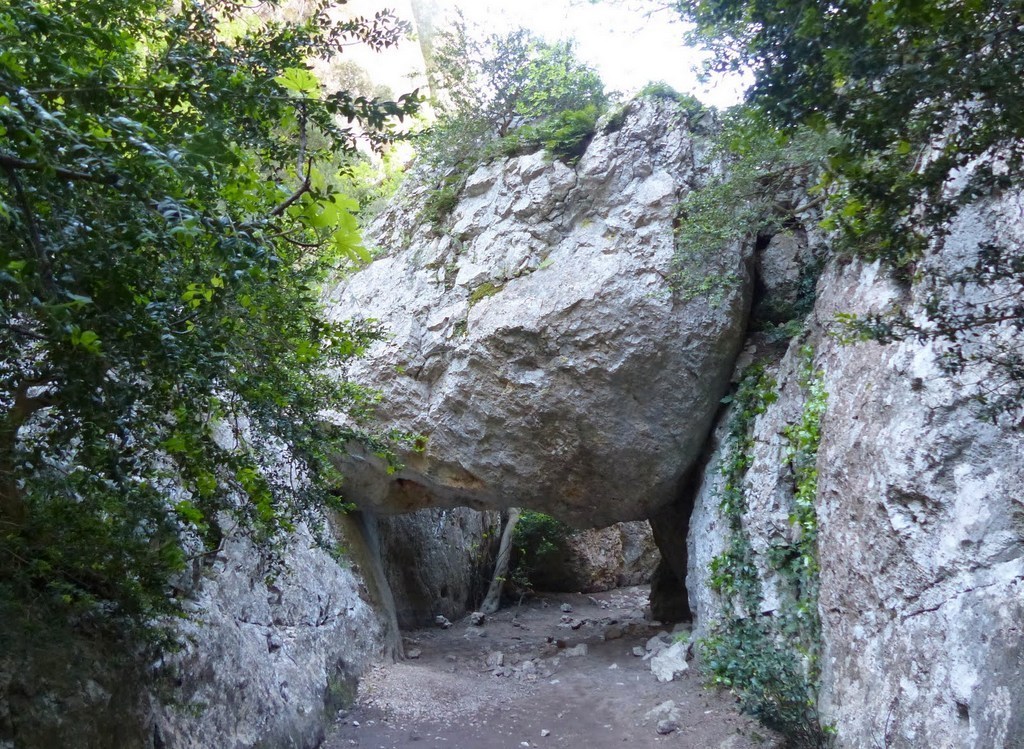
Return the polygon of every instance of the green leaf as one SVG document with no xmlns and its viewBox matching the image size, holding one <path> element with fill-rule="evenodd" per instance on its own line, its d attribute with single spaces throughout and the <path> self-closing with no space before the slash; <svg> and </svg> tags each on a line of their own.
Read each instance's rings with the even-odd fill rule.
<svg viewBox="0 0 1024 749">
<path fill-rule="evenodd" d="M 281 74 L 273 79 L 283 87 L 294 94 L 303 95 L 315 93 L 319 90 L 320 84 L 318 79 L 309 69 L 293 67 L 284 70 Z"/>
</svg>

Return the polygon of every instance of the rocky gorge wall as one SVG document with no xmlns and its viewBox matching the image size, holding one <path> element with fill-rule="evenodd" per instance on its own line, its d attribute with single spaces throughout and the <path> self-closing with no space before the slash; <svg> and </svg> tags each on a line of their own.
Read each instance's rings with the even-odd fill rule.
<svg viewBox="0 0 1024 749">
<path fill-rule="evenodd" d="M 776 400 L 754 419 L 744 487 L 746 505 L 739 526 L 750 547 L 760 583 L 758 615 L 782 619 L 795 608 L 777 551 L 791 547 L 800 532 L 792 523 L 798 490 L 788 435 L 807 407 L 806 373 L 811 370 L 827 397 L 817 449 L 814 506 L 820 579 L 812 604 L 820 622 L 820 717 L 835 730 L 839 747 L 1024 747 L 1024 530 L 1024 435 L 1013 419 L 986 419 L 974 397 L 995 385 L 994 373 L 980 369 L 956 377 L 941 367 L 942 342 L 844 343 L 838 339 L 837 313 L 863 315 L 899 304 L 920 320 L 930 291 L 927 278 L 974 262 L 979 244 L 993 238 L 1019 246 L 1024 227 L 1019 193 L 962 211 L 948 236 L 924 262 L 919 282 L 910 288 L 895 283 L 878 265 L 834 259 L 819 280 L 816 305 L 805 332 L 780 359 L 771 356 L 768 372 Z M 715 450 L 703 474 L 690 531 L 689 595 L 704 634 L 730 614 L 717 564 L 735 537 L 721 499 L 728 494 L 722 468 L 729 458 L 727 435 L 732 413 L 726 413 L 716 429 Z M 954 306 L 978 290 L 952 286 L 944 291 Z M 995 289 L 992 293 L 1020 294 L 1020 289 Z M 985 335 L 1015 335 L 1008 327 Z"/>
<path fill-rule="evenodd" d="M 383 571 L 373 569 L 378 555 L 356 516 L 349 516 L 328 531 L 328 540 L 345 547 L 343 564 L 321 547 L 303 527 L 284 552 L 286 567 L 273 577 L 264 559 L 247 539 L 228 533 L 217 552 L 196 559 L 175 585 L 188 617 L 175 625 L 181 648 L 154 661 L 141 661 L 142 651 L 122 642 L 116 649 L 96 639 L 58 640 L 47 662 L 19 663 L 16 653 L 0 656 L 0 747 L 7 749 L 40 749 L 60 746 L 105 749 L 191 749 L 264 747 L 306 749 L 322 743 L 328 718 L 354 697 L 356 681 L 368 664 L 400 645 L 393 607 L 389 610 Z"/>
<path fill-rule="evenodd" d="M 982 419 L 971 397 L 991 385 L 984 375 L 953 376 L 938 366 L 936 342 L 846 343 L 837 338 L 836 314 L 883 310 L 895 301 L 920 314 L 929 291 L 924 283 L 900 287 L 878 266 L 832 256 L 819 279 L 812 313 L 788 344 L 753 331 L 751 320 L 771 297 L 791 305 L 799 279 L 828 249 L 811 224 L 708 259 L 707 275 L 732 273 L 739 281 L 718 300 L 684 299 L 670 290 L 678 201 L 712 172 L 701 127 L 671 101 L 659 98 L 631 103 L 616 126 L 605 122 L 579 163 L 571 167 L 538 153 L 494 161 L 474 171 L 446 226 L 430 228 L 418 223 L 415 193 L 385 212 L 372 230 L 382 256 L 327 294 L 333 317 L 377 317 L 393 332 L 352 375 L 385 391 L 380 416 L 389 423 L 427 436 L 426 451 L 404 455 L 405 469 L 390 474 L 369 454 L 338 455 L 347 498 L 360 507 L 331 530 L 343 550 L 340 563 L 303 533 L 288 550 L 288 571 L 272 581 L 247 543 L 235 538 L 200 565 L 183 591 L 196 618 L 181 625 L 187 646 L 159 668 L 167 688 L 139 701 L 140 684 L 81 683 L 82 704 L 57 704 L 67 723 L 32 744 L 2 741 L 47 696 L 8 688 L 18 675 L 0 672 L 11 699 L 0 706 L 0 748 L 58 745 L 90 710 L 147 717 L 118 734 L 79 736 L 82 746 L 209 747 L 315 747 L 331 710 L 351 698 L 354 681 L 373 658 L 401 653 L 398 629 L 462 614 L 478 600 L 506 507 L 538 509 L 587 530 L 573 586 L 630 584 L 651 573 L 650 537 L 616 522 L 650 519 L 663 561 L 655 579 L 656 618 L 693 616 L 705 636 L 722 620 L 790 623 L 815 642 L 793 662 L 812 675 L 821 721 L 834 727 L 838 747 L 1024 747 L 1024 439 L 1019 424 Z M 961 215 L 949 238 L 926 259 L 922 272 L 968 264 L 985 236 L 1024 240 L 1024 200 L 1012 194 Z M 763 366 L 763 407 L 751 409 L 741 469 L 727 477 L 739 384 L 756 360 Z M 750 551 L 754 612 L 737 611 L 723 591 L 735 583 L 720 562 L 739 537 Z M 722 507 L 732 484 L 743 488 L 742 507 Z M 820 421 L 820 434 L 799 436 L 810 414 Z"/>
</svg>

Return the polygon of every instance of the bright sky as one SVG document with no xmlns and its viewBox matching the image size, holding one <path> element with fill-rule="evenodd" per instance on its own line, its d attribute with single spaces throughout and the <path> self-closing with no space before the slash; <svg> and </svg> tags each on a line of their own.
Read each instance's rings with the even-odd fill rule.
<svg viewBox="0 0 1024 749">
<path fill-rule="evenodd" d="M 594 4 L 579 0 L 442 0 L 442 4 L 456 4 L 468 19 L 476 22 L 489 32 L 499 32 L 520 26 L 530 29 L 550 41 L 572 38 L 576 39 L 578 56 L 597 69 L 608 89 L 631 95 L 650 81 L 664 81 L 679 91 L 693 94 L 706 104 L 723 107 L 737 103 L 741 99 L 742 85 L 738 79 L 723 80 L 707 85 L 698 83 L 696 69 L 701 60 L 701 53 L 684 45 L 683 37 L 686 29 L 675 12 L 664 8 L 665 3 L 657 0 L 605 0 Z"/>
</svg>

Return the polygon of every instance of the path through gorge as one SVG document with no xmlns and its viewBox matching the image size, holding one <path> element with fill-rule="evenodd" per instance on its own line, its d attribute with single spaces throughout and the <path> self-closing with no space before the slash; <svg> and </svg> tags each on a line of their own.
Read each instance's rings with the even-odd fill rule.
<svg viewBox="0 0 1024 749">
<path fill-rule="evenodd" d="M 405 637 L 406 660 L 374 667 L 362 680 L 354 708 L 340 713 L 325 745 L 326 749 L 385 749 L 446 747 L 450 749 L 582 748 L 587 749 L 674 747 L 693 749 L 768 749 L 782 744 L 754 720 L 739 714 L 732 698 L 704 687 L 693 661 L 671 682 L 660 683 L 651 671 L 652 654 L 689 632 L 646 621 L 643 612 L 649 590 L 644 586 L 593 594 L 543 594 L 487 617 L 482 625 L 474 625 L 470 616 L 449 626 L 408 632 Z"/>
</svg>

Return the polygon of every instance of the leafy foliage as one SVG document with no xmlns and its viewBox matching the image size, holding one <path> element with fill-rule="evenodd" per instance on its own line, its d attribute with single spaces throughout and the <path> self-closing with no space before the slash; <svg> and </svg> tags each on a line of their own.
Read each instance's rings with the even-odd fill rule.
<svg viewBox="0 0 1024 749">
<path fill-rule="evenodd" d="M 728 248 L 738 243 L 753 244 L 759 236 L 770 236 L 800 223 L 802 216 L 822 202 L 821 196 L 807 198 L 808 189 L 815 183 L 823 161 L 834 138 L 805 128 L 789 134 L 766 126 L 753 110 L 738 107 L 724 115 L 720 128 L 713 138 L 710 156 L 722 164 L 721 171 L 710 176 L 705 185 L 686 194 L 678 207 L 673 287 L 686 299 L 705 294 L 715 298 L 738 282 L 735 272 L 723 266 L 718 273 L 708 275 L 707 268 L 715 268 L 717 258 L 729 256 Z"/>
<path fill-rule="evenodd" d="M 781 607 L 769 617 L 761 616 L 762 582 L 744 523 L 747 506 L 744 478 L 753 461 L 753 423 L 776 399 L 775 383 L 760 364 L 748 370 L 733 399 L 728 439 L 719 471 L 724 479 L 719 508 L 730 529 L 728 548 L 710 564 L 710 584 L 723 600 L 720 618 L 709 627 L 709 635 L 700 643 L 712 683 L 734 690 L 743 709 L 790 737 L 799 746 L 820 747 L 829 745 L 829 729 L 821 727 L 815 706 L 819 672 L 820 624 L 817 611 L 818 571 L 816 540 L 817 524 L 814 502 L 817 490 L 816 461 L 826 397 L 819 373 L 813 369 L 813 350 L 805 347 L 802 353 L 801 385 L 807 395 L 799 421 L 785 429 L 786 457 L 795 475 L 791 517 L 795 539 L 770 548 L 767 561 L 780 581 Z"/>
<path fill-rule="evenodd" d="M 329 188 L 330 177 L 317 167 L 354 146 L 346 121 L 359 120 L 378 142 L 387 140 L 389 120 L 415 111 L 415 96 L 392 103 L 323 89 L 306 65 L 312 55 L 335 56 L 353 38 L 379 49 L 394 44 L 402 29 L 389 14 L 339 23 L 330 19 L 327 2 L 313 3 L 305 20 L 290 23 L 253 17 L 243 3 L 104 0 L 70 3 L 30 0 L 0 6 L 0 345 L 0 605 L 8 636 L 51 619 L 97 628 L 146 627 L 155 615 L 178 611 L 170 586 L 172 575 L 219 543 L 227 524 L 238 524 L 272 559 L 298 523 L 315 522 L 319 508 L 339 501 L 329 492 L 338 482 L 327 456 L 340 441 L 357 438 L 386 453 L 389 437 L 360 428 L 376 394 L 344 378 L 346 363 L 382 335 L 375 323 L 332 322 L 321 313 L 318 286 L 326 271 L 339 261 L 364 256 L 349 199 Z M 342 427 L 324 421 L 326 411 L 347 415 Z"/>
<path fill-rule="evenodd" d="M 1024 99 L 1018 84 L 1024 62 L 1024 35 L 1020 34 L 1021 6 L 1017 0 L 918 1 L 858 0 L 837 4 L 820 0 L 700 0 L 676 5 L 681 13 L 698 24 L 695 36 L 714 51 L 712 67 L 722 69 L 751 68 L 756 80 L 748 98 L 765 122 L 791 132 L 803 126 L 841 136 L 829 153 L 825 183 L 831 191 L 825 226 L 837 231 L 849 252 L 868 259 L 880 259 L 905 281 L 928 269 L 920 262 L 930 248 L 939 248 L 951 229 L 951 220 L 969 204 L 1021 185 L 1024 163 Z M 1024 287 L 1020 245 L 1002 243 L 999 247 L 977 247 L 979 263 L 965 282 L 982 291 L 980 304 L 954 303 L 942 277 L 934 280 L 927 325 L 911 323 L 898 309 L 886 320 L 853 321 L 855 330 L 887 340 L 911 336 L 944 342 L 944 364 L 953 371 L 974 370 L 979 378 L 990 376 L 1001 385 L 980 395 L 991 415 L 1020 414 L 1024 361 L 1024 316 L 1016 301 Z"/>
<path fill-rule="evenodd" d="M 443 89 L 440 105 L 443 115 L 470 114 L 483 119 L 498 137 L 506 136 L 517 124 L 540 121 L 564 111 L 582 109 L 588 106 L 602 107 L 606 101 L 601 80 L 594 71 L 576 60 L 571 43 L 548 44 L 524 29 L 480 39 L 462 24 L 457 24 L 439 49 L 436 58 Z"/>
<path fill-rule="evenodd" d="M 555 518 L 539 512 L 523 511 L 513 532 L 513 546 L 515 553 L 513 580 L 520 588 L 527 589 L 532 588 L 532 579 L 557 557 L 562 550 L 567 539 L 573 532 L 571 528 Z"/>
<path fill-rule="evenodd" d="M 509 156 L 544 148 L 555 157 L 571 163 L 579 158 L 595 131 L 597 120 L 607 104 L 602 82 L 594 71 L 576 60 L 571 43 L 547 44 L 524 29 L 480 39 L 459 23 L 434 53 L 442 89 L 437 101 L 439 121 L 423 136 L 420 146 L 421 171 L 437 181 L 421 216 L 436 226 L 446 217 L 470 172 L 480 164 L 500 155 Z"/>
</svg>

